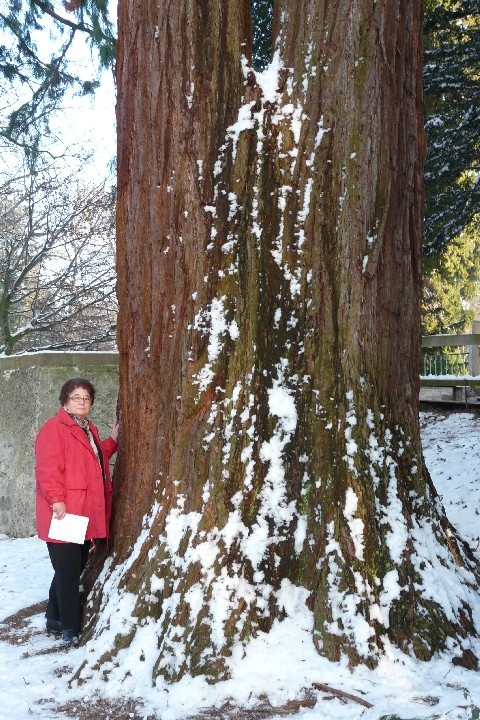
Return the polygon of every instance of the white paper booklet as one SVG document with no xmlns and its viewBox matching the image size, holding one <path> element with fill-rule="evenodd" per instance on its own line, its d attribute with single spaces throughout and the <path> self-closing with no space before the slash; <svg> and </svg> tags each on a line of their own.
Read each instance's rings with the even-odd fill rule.
<svg viewBox="0 0 480 720">
<path fill-rule="evenodd" d="M 58 540 L 80 544 L 84 543 L 89 519 L 88 517 L 67 513 L 60 521 L 53 515 L 49 531 L 49 538 L 53 540 Z"/>
</svg>

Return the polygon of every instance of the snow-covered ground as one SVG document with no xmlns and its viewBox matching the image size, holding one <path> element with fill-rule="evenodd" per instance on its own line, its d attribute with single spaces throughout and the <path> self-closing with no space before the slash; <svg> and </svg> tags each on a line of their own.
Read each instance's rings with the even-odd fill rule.
<svg viewBox="0 0 480 720">
<path fill-rule="evenodd" d="M 258 637 L 249 644 L 246 656 L 232 659 L 232 679 L 211 687 L 201 678 L 186 678 L 176 685 L 162 685 L 152 688 L 142 673 L 141 663 L 132 662 L 131 677 L 120 686 L 116 681 L 103 683 L 99 677 L 80 687 L 69 686 L 72 668 L 78 668 L 89 649 L 59 650 L 59 641 L 43 634 L 44 619 L 41 613 L 29 620 L 30 634 L 19 632 L 16 645 L 0 640 L 0 720 L 63 720 L 84 717 L 72 709 L 66 714 L 57 708 L 75 700 L 93 707 L 96 693 L 114 699 L 124 694 L 143 701 L 145 717 L 155 714 L 162 720 L 180 720 L 205 708 L 221 707 L 228 698 L 235 705 L 254 706 L 265 693 L 273 705 L 280 706 L 301 697 L 317 683 L 323 683 L 366 700 L 374 706 L 370 709 L 354 702 L 328 697 L 326 692 L 312 691 L 311 697 L 319 697 L 315 708 L 301 710 L 295 717 L 305 720 L 376 720 L 394 715 L 400 718 L 429 718 L 439 720 L 477 720 L 480 712 L 480 674 L 453 666 L 447 657 L 440 657 L 427 664 L 414 660 L 392 648 L 373 672 L 361 666 L 351 673 L 344 662 L 331 664 L 318 656 L 313 647 L 307 614 L 304 623 L 287 620 L 275 626 L 268 636 Z M 423 413 L 422 434 L 426 462 L 451 521 L 478 552 L 480 500 L 480 417 L 469 413 Z M 45 544 L 34 538 L 14 540 L 0 535 L 0 621 L 19 610 L 46 599 L 51 572 Z M 99 709 L 98 720 L 107 720 L 109 713 Z M 472 646 L 480 658 L 479 641 Z"/>
</svg>

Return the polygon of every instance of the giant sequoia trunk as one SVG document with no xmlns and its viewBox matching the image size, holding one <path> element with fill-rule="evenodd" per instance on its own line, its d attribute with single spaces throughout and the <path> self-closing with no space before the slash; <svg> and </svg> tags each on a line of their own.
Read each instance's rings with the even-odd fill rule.
<svg viewBox="0 0 480 720">
<path fill-rule="evenodd" d="M 87 637 L 101 635 L 107 627 L 118 629 L 108 656 L 90 655 L 92 667 L 112 658 L 146 628 L 158 636 L 158 653 L 152 675 L 175 679 L 188 672 L 216 679 L 226 676 L 231 649 L 288 614 L 287 594 L 307 603 L 313 618 L 313 641 L 319 652 L 334 660 L 345 652 L 352 662 L 374 663 L 389 641 L 425 660 L 448 643 L 463 662 L 469 659 L 468 635 L 475 632 L 469 601 L 475 582 L 475 566 L 447 522 L 423 464 L 418 419 L 420 249 L 422 233 L 421 4 L 416 0 L 313 0 L 276 2 L 274 14 L 274 59 L 262 78 L 249 70 L 250 9 L 248 0 L 149 0 L 143 3 L 120 0 L 118 64 L 118 276 L 122 438 L 117 468 L 113 553 L 93 591 Z M 455 584 L 447 602 L 432 589 L 432 577 Z M 121 606 L 111 600 L 117 595 L 130 600 Z"/>
</svg>

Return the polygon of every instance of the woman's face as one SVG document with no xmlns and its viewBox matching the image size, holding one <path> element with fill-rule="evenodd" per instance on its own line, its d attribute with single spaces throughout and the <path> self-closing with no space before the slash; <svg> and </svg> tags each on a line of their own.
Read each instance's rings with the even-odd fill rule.
<svg viewBox="0 0 480 720">
<path fill-rule="evenodd" d="M 77 416 L 81 419 L 85 419 L 90 411 L 92 402 L 88 390 L 82 387 L 76 387 L 71 393 L 68 398 L 65 408 L 68 412 Z"/>
</svg>

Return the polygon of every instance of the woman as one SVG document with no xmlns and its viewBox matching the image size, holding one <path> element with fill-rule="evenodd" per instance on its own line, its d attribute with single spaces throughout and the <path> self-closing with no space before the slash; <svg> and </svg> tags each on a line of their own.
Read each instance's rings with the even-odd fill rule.
<svg viewBox="0 0 480 720">
<path fill-rule="evenodd" d="M 77 645 L 80 626 L 80 599 L 79 583 L 81 574 L 87 562 L 91 540 L 109 537 L 112 489 L 108 460 L 117 450 L 118 424 L 115 420 L 111 435 L 107 440 L 101 441 L 96 427 L 87 418 L 95 399 L 95 389 L 89 381 L 82 378 L 73 378 L 64 383 L 60 393 L 60 407 L 55 417 L 49 419 L 40 429 L 35 442 L 36 470 L 37 530 L 39 538 L 46 541 L 54 572 L 46 614 L 46 631 L 61 633 L 64 641 L 70 645 Z M 84 544 L 68 543 L 49 538 L 49 531 L 52 515 L 61 521 L 67 513 L 89 517 Z"/>
</svg>

